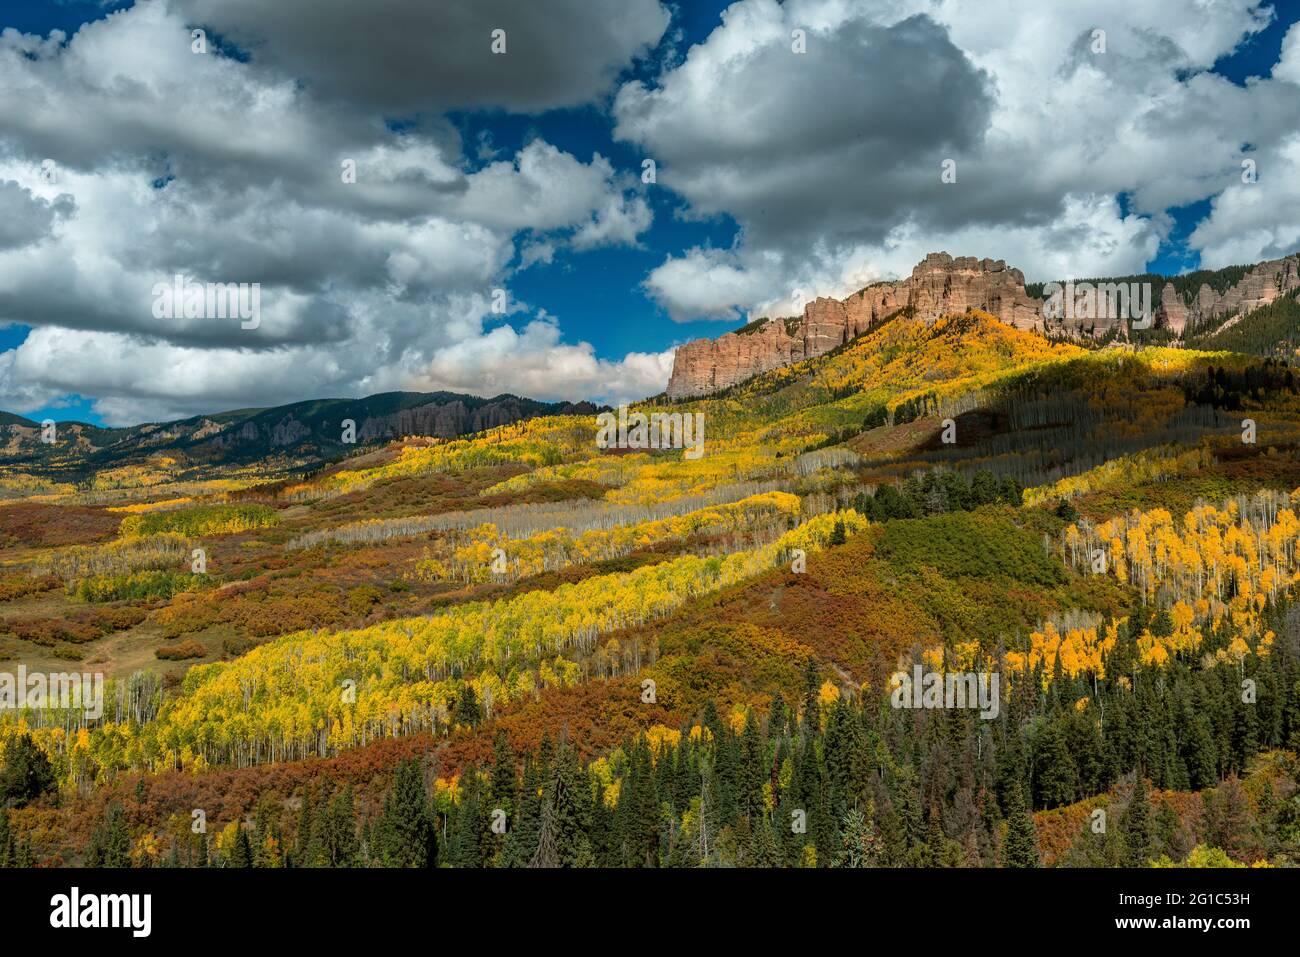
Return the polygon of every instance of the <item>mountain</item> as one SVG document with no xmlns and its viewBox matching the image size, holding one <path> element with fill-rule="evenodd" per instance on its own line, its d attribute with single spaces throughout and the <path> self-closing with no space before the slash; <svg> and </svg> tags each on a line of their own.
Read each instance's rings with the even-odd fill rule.
<svg viewBox="0 0 1300 957">
<path fill-rule="evenodd" d="M 1294 294 L 1280 297 L 1269 304 L 1240 316 L 1236 316 L 1206 332 L 1189 335 L 1186 341 L 1187 346 L 1206 350 L 1229 351 L 1255 355 L 1293 358 L 1300 347 L 1300 303 Z"/>
<path fill-rule="evenodd" d="M 841 301 L 820 297 L 806 306 L 802 317 L 758 320 L 716 340 L 699 339 L 678 348 L 667 393 L 672 399 L 714 392 L 778 367 L 825 354 L 846 343 L 887 318 L 904 311 L 928 321 L 977 307 L 1020 329 L 1043 329 L 1040 305 L 1026 295 L 1023 274 L 1002 261 L 933 253 L 916 266 L 908 280 L 876 283 Z"/>
<path fill-rule="evenodd" d="M 162 453 L 190 465 L 243 464 L 274 459 L 294 467 L 306 467 L 339 457 L 351 449 L 409 436 L 451 438 L 475 433 L 539 416 L 595 413 L 598 409 L 590 403 L 546 403 L 507 394 L 488 399 L 453 393 L 386 392 L 359 399 L 319 399 L 268 408 L 244 409 L 125 428 L 104 428 L 77 422 L 58 423 L 55 444 L 42 443 L 40 424 L 10 413 L 0 413 L 0 465 L 19 466 L 30 471 L 80 472 L 141 463 Z M 355 427 L 355 443 L 343 443 L 343 421 L 351 419 Z"/>
<path fill-rule="evenodd" d="M 439 861 L 461 869 L 553 862 L 548 832 L 581 863 L 603 866 L 835 866 L 851 828 L 870 864 L 1131 866 L 1151 858 L 1218 862 L 1294 864 L 1295 765 L 1279 752 L 1300 740 L 1300 551 L 1299 389 L 1290 368 L 1268 360 L 1155 346 L 1092 348 L 1011 325 L 976 308 L 926 321 L 896 304 L 851 342 L 685 403 L 655 399 L 640 408 L 708 424 L 701 457 L 627 441 L 610 449 L 591 414 L 542 415 L 457 442 L 391 443 L 287 481 L 264 481 L 274 458 L 212 486 L 133 468 L 96 471 L 94 489 L 24 489 L 0 507 L 0 669 L 63 673 L 77 660 L 107 679 L 104 716 L 0 709 L 0 739 L 28 735 L 53 768 L 29 808 L 9 809 L 12 831 L 40 865 L 97 864 L 109 822 L 128 806 L 134 861 L 245 867 L 258 846 L 265 862 L 298 866 L 391 865 L 368 839 L 334 859 L 315 849 L 321 820 L 343 835 L 381 834 L 399 782 L 439 838 Z M 430 398 L 395 395 L 212 416 L 221 429 L 185 448 L 294 450 L 334 435 L 340 416 L 416 424 Z M 912 707 L 892 694 L 893 677 L 928 666 L 1000 687 L 997 706 Z M 1141 847 L 1084 826 L 1097 808 L 1121 822 L 1139 784 L 1156 826 Z M 512 797 L 506 834 L 487 828 L 494 786 Z M 1235 692 L 1244 675 L 1261 688 L 1258 719 Z M 1271 801 L 1247 801 L 1232 774 L 1274 789 Z M 210 840 L 187 829 L 194 808 L 204 808 Z M 1242 440 L 1242 417 L 1258 419 L 1258 442 Z M 803 832 L 784 825 L 794 809 L 809 809 Z M 580 806 L 552 816 L 556 793 Z M 120 430 L 119 444 L 142 443 L 139 430 Z M 207 556 L 203 573 L 188 563 L 196 546 Z"/>
<path fill-rule="evenodd" d="M 905 312 L 927 322 L 973 309 L 982 310 L 1019 329 L 1075 340 L 1097 339 L 1125 333 L 1125 319 L 1083 316 L 1044 319 L 1044 284 L 1026 286 L 1022 272 L 999 260 L 954 257 L 942 252 L 929 254 L 904 281 L 875 283 L 842 300 L 819 297 L 807 306 L 800 317 L 758 320 L 715 340 L 699 339 L 678 348 L 667 393 L 671 399 L 703 395 L 726 388 L 764 372 L 831 352 L 893 315 Z M 1202 334 L 1300 290 L 1300 253 L 1282 259 L 1171 278 L 1152 274 L 1084 280 L 1093 284 L 1150 283 L 1154 325 L 1176 339 L 1195 330 Z"/>
</svg>

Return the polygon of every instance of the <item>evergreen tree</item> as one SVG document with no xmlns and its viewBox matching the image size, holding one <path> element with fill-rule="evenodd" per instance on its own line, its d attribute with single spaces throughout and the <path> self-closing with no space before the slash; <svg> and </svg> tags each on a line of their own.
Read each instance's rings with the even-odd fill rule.
<svg viewBox="0 0 1300 957">
<path fill-rule="evenodd" d="M 1036 868 L 1042 866 L 1037 843 L 1037 834 L 1033 820 L 1024 803 L 1023 790 L 1018 787 L 1011 789 L 1007 811 L 1007 829 L 1002 848 L 1001 863 L 1003 867 L 1028 868 Z"/>
<path fill-rule="evenodd" d="M 855 804 L 845 812 L 841 826 L 841 844 L 840 851 L 833 866 L 849 868 L 866 868 L 879 866 L 883 856 L 882 842 L 869 815 L 865 813 Z"/>
<path fill-rule="evenodd" d="M 481 711 L 478 698 L 472 686 L 467 681 L 461 689 L 456 708 L 456 719 L 458 723 L 476 728 L 482 719 Z"/>
<path fill-rule="evenodd" d="M 434 867 L 437 862 L 437 836 L 419 761 L 411 759 L 398 764 L 393 785 L 385 797 L 377 834 L 379 858 L 384 867 Z"/>
<path fill-rule="evenodd" d="M 1034 759 L 1034 780 L 1037 806 L 1048 809 L 1062 806 L 1074 802 L 1078 796 L 1078 771 L 1060 723 L 1052 718 L 1045 718 L 1035 739 Z M 1059 685 L 1059 678 L 1054 684 Z"/>
<path fill-rule="evenodd" d="M 11 738 L 5 748 L 3 768 L 0 768 L 0 803 L 24 804 L 56 789 L 57 785 L 52 764 L 30 734 L 20 734 Z"/>
<path fill-rule="evenodd" d="M 1154 855 L 1153 828 L 1151 808 L 1144 778 L 1140 768 L 1136 775 L 1132 795 L 1120 821 L 1120 828 L 1125 850 L 1125 865 L 1131 867 L 1144 867 Z"/>
<path fill-rule="evenodd" d="M 361 849 L 356 829 L 355 801 L 352 788 L 349 784 L 330 800 L 325 818 L 324 858 L 327 866 L 339 868 L 358 867 L 361 862 Z"/>
<path fill-rule="evenodd" d="M 524 762 L 522 785 L 519 793 L 518 810 L 508 829 L 503 852 L 503 865 L 509 867 L 525 867 L 531 862 L 537 850 L 540 835 L 541 799 L 538 793 L 541 787 L 538 772 L 538 763 L 530 756 L 526 756 Z"/>
<path fill-rule="evenodd" d="M 304 785 L 299 814 L 296 847 L 291 861 L 294 867 L 308 867 L 315 866 L 313 860 L 314 853 L 318 850 L 319 844 L 312 846 L 315 833 L 315 807 L 312 783 L 308 782 Z"/>
<path fill-rule="evenodd" d="M 131 844 L 129 833 L 121 805 L 115 802 L 109 805 L 101 823 L 92 834 L 92 838 L 87 850 L 85 861 L 87 867 L 106 868 L 127 868 L 131 866 L 130 853 Z"/>
<path fill-rule="evenodd" d="M 247 830 L 241 822 L 236 822 L 233 845 L 230 851 L 226 866 L 232 868 L 246 869 L 253 866 L 253 853 Z"/>
</svg>

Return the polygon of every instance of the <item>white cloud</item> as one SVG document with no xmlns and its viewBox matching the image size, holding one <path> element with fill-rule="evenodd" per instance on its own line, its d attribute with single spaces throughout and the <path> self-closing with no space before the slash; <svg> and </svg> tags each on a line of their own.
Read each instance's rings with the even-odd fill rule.
<svg viewBox="0 0 1300 957">
<path fill-rule="evenodd" d="M 1276 250 L 1288 243 L 1291 200 L 1287 135 L 1300 125 L 1300 97 L 1276 78 L 1238 86 L 1206 70 L 1269 22 L 1272 11 L 1247 0 L 1188 6 L 1187 0 L 1103 0 L 1085 5 L 1013 0 L 993 5 L 953 1 L 743 0 L 726 9 L 720 27 L 650 83 L 630 82 L 615 97 L 616 135 L 645 149 L 659 164 L 658 182 L 688 200 L 688 215 L 729 214 L 742 226 L 737 248 L 723 253 L 694 250 L 670 257 L 647 278 L 647 287 L 674 319 L 724 316 L 734 307 L 757 314 L 789 308 L 791 291 L 840 295 L 872 280 L 906 273 L 929 251 L 1004 258 L 1034 279 L 1141 271 L 1170 227 L 1168 210 L 1227 191 L 1214 216 L 1238 209 L 1247 238 L 1235 250 Z M 1246 144 L 1271 175 L 1265 204 L 1233 199 Z M 1297 31 L 1294 27 L 1274 77 L 1291 75 Z M 807 53 L 792 54 L 789 35 L 796 27 L 807 32 Z M 957 183 L 941 183 L 941 162 L 956 160 Z M 1094 30 L 1105 30 L 1105 53 L 1094 52 Z"/>
<path fill-rule="evenodd" d="M 84 27 L 66 43 L 5 31 L 0 42 L 0 319 L 35 326 L 24 344 L 0 356 L 0 402 L 24 412 L 71 391 L 94 397 L 111 421 L 291 401 L 307 395 L 356 394 L 409 386 L 449 349 L 471 349 L 483 326 L 493 288 L 506 287 L 522 240 L 521 266 L 550 260 L 558 249 L 636 243 L 653 219 L 633 177 L 618 174 L 599 153 L 586 162 L 537 138 L 513 156 L 474 170 L 451 127 L 434 119 L 397 134 L 379 121 L 370 105 L 334 100 L 278 71 L 265 48 L 248 61 L 191 52 L 189 24 L 176 3 L 146 0 Z M 260 283 L 263 317 L 257 330 L 242 330 L 237 320 L 154 318 L 153 288 L 179 274 L 201 282 Z M 576 84 L 554 94 L 591 96 L 596 76 L 575 69 Z M 604 387 L 597 380 L 559 380 L 550 391 Z M 621 25 L 644 32 L 647 21 L 632 9 Z M 515 42 L 549 28 L 535 17 Z M 594 364 L 595 373 L 624 374 L 618 364 Z M 552 351 L 592 349 L 561 344 L 557 327 Z M 506 386 L 524 395 L 532 379 L 522 379 Z M 347 162 L 355 163 L 356 182 L 343 182 Z M 657 15 L 658 4 L 641 2 L 638 9 Z"/>
<path fill-rule="evenodd" d="M 1271 74 L 1274 79 L 1285 81 L 1293 84 L 1300 85 L 1300 22 L 1292 26 L 1285 35 L 1279 59 Z"/>
<path fill-rule="evenodd" d="M 598 359 L 589 343 L 563 344 L 557 324 L 544 318 L 530 321 L 519 332 L 507 324 L 493 329 L 481 337 L 467 339 L 438 352 L 420 382 L 420 388 L 451 390 L 489 396 L 505 391 L 521 391 L 528 396 L 541 399 L 572 398 L 576 393 L 607 403 L 631 401 L 663 391 L 671 374 L 673 349 L 657 353 L 630 353 L 617 363 Z"/>
</svg>

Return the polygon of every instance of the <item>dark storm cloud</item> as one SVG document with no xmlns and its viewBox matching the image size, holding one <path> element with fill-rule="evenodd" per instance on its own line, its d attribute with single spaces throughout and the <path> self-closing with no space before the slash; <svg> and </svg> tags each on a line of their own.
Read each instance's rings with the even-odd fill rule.
<svg viewBox="0 0 1300 957">
<path fill-rule="evenodd" d="M 500 108 L 523 112 L 578 105 L 598 99 L 632 58 L 657 43 L 669 23 L 669 12 L 656 0 L 552 0 L 522 3 L 512 0 L 366 0 L 179 0 L 178 7 L 193 23 L 207 25 L 249 52 L 251 58 L 303 79 L 320 97 L 350 101 L 392 116 L 466 108 Z M 505 30 L 506 54 L 497 56 L 491 51 L 492 31 Z"/>
</svg>

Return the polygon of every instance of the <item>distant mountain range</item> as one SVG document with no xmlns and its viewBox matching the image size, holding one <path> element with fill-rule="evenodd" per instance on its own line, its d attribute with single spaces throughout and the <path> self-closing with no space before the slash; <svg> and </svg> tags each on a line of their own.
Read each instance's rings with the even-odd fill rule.
<svg viewBox="0 0 1300 957">
<path fill-rule="evenodd" d="M 176 458 L 184 465 L 236 465 L 273 460 L 289 465 L 308 467 L 340 457 L 357 448 L 407 436 L 458 437 L 540 416 L 597 413 L 598 407 L 590 403 L 547 403 L 505 394 L 490 399 L 454 393 L 387 392 L 359 399 L 318 399 L 269 408 L 242 409 L 162 423 L 151 423 L 122 428 L 105 428 L 78 422 L 57 423 L 55 443 L 41 442 L 41 423 L 16 415 L 0 411 L 0 463 L 36 473 L 94 472 L 105 468 L 141 463 L 160 454 Z M 344 443 L 344 420 L 352 420 L 356 443 Z"/>
</svg>

